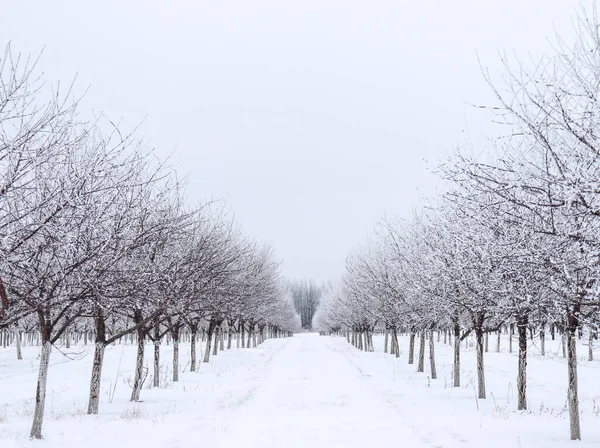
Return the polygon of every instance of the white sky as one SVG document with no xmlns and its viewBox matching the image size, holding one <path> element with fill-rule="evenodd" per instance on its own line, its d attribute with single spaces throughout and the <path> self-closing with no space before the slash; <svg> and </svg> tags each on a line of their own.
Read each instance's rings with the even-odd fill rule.
<svg viewBox="0 0 600 448">
<path fill-rule="evenodd" d="M 140 1 L 3 1 L 0 8 L 0 46 L 11 39 L 14 50 L 37 53 L 45 45 L 41 65 L 49 79 L 68 81 L 77 73 L 80 92 L 90 86 L 84 105 L 132 126 L 147 116 L 140 133 L 162 154 L 174 153 L 178 173 L 189 175 L 188 196 L 193 203 L 209 197 L 224 199 L 247 234 L 272 244 L 289 277 L 311 277 L 319 280 L 334 279 L 342 273 L 346 254 L 369 235 L 383 214 L 407 216 L 423 197 L 434 193 L 436 182 L 423 159 L 435 162 L 468 138 L 491 133 L 487 114 L 468 105 L 494 103 L 481 74 L 477 54 L 493 73 L 500 69 L 498 51 L 505 51 L 526 57 L 548 52 L 555 29 L 568 38 L 572 34 L 571 19 L 578 9 L 576 0 L 370 1 L 335 0 Z"/>
</svg>

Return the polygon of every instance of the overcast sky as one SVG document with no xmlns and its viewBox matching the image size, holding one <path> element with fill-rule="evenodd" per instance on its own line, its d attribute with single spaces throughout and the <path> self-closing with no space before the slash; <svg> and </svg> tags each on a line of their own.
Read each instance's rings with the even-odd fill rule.
<svg viewBox="0 0 600 448">
<path fill-rule="evenodd" d="M 132 126 L 147 116 L 140 132 L 162 154 L 172 153 L 179 173 L 189 175 L 188 197 L 194 203 L 206 198 L 224 198 L 240 226 L 252 237 L 272 244 L 287 276 L 331 280 L 343 273 L 345 255 L 368 236 L 384 214 L 407 216 L 424 196 L 435 194 L 436 182 L 424 160 L 434 163 L 466 140 L 495 132 L 488 123 L 489 115 L 469 105 L 494 103 L 483 77 L 476 54 L 493 74 L 500 71 L 498 51 L 536 56 L 548 51 L 555 29 L 569 39 L 576 0 L 370 1 L 292 0 L 132 1 L 3 1 L 0 16 L 0 44 L 11 40 L 15 51 L 37 52 L 45 45 L 41 65 L 50 80 L 71 80 L 76 73 L 80 92 L 90 86 L 84 105 Z"/>
</svg>

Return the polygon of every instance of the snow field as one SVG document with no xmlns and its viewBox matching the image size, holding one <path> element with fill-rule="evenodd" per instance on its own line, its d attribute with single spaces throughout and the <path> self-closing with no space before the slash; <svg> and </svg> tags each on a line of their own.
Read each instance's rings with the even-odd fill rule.
<svg viewBox="0 0 600 448">
<path fill-rule="evenodd" d="M 459 447 L 481 446 L 488 447 L 535 447 L 596 446 L 600 443 L 600 392 L 598 385 L 600 378 L 600 362 L 587 362 L 587 346 L 580 342 L 578 346 L 579 369 L 579 391 L 582 431 L 582 442 L 570 442 L 568 416 L 566 405 L 567 373 L 566 360 L 562 359 L 560 339 L 546 341 L 547 356 L 541 357 L 536 342 L 528 341 L 527 391 L 528 411 L 517 411 L 517 396 L 516 383 L 518 359 L 516 337 L 513 342 L 513 354 L 508 354 L 508 338 L 503 334 L 500 353 L 495 353 L 495 335 L 490 335 L 489 352 L 484 354 L 487 400 L 477 400 L 476 357 L 474 343 L 467 348 L 464 340 L 461 346 L 461 388 L 452 388 L 453 347 L 436 342 L 436 363 L 438 380 L 431 380 L 429 376 L 428 342 L 426 344 L 424 373 L 416 373 L 419 339 L 415 343 L 415 365 L 407 365 L 408 337 L 399 338 L 401 354 L 399 359 L 383 353 L 383 336 L 374 336 L 375 353 L 360 352 L 348 344 L 347 356 L 360 370 L 374 392 L 384 397 L 388 403 L 398 411 L 414 430 L 421 432 L 431 444 L 422 446 Z"/>
<path fill-rule="evenodd" d="M 93 346 L 70 348 L 70 360 L 55 349 L 52 353 L 43 441 L 28 440 L 37 372 L 38 347 L 24 347 L 24 360 L 17 362 L 14 347 L 0 350 L 0 447 L 164 447 L 174 448 L 196 446 L 235 447 L 375 447 L 392 446 L 415 447 L 533 447 L 598 446 L 600 442 L 600 369 L 600 362 L 587 362 L 587 346 L 579 345 L 580 408 L 582 415 L 582 442 L 569 442 L 566 409 L 566 363 L 561 357 L 559 340 L 547 342 L 548 357 L 542 359 L 531 346 L 528 367 L 528 412 L 516 412 L 516 383 L 517 355 L 507 353 L 508 341 L 503 335 L 503 353 L 495 353 L 495 339 L 490 338 L 490 353 L 485 353 L 487 400 L 476 400 L 475 349 L 463 345 L 461 364 L 462 388 L 451 388 L 452 347 L 436 343 L 437 380 L 428 379 L 428 351 L 426 351 L 425 373 L 416 373 L 416 365 L 407 365 L 408 337 L 400 337 L 401 358 L 383 353 L 383 336 L 374 336 L 375 353 L 357 351 L 341 337 L 324 337 L 313 334 L 300 334 L 290 338 L 268 340 L 257 348 L 222 351 L 207 364 L 200 364 L 199 373 L 182 372 L 179 383 L 171 383 L 172 345 L 161 345 L 162 380 L 160 388 L 149 388 L 151 377 L 146 379 L 139 403 L 129 403 L 130 387 L 127 381 L 134 375 L 135 345 L 113 345 L 107 349 L 103 375 L 100 413 L 96 416 L 85 415 Z M 181 366 L 189 370 L 189 344 L 180 344 Z M 151 372 L 153 345 L 147 344 L 145 361 Z"/>
</svg>

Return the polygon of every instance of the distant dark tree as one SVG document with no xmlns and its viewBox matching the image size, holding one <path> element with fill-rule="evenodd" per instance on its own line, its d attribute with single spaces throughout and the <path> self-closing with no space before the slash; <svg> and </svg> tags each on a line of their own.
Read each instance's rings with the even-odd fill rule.
<svg viewBox="0 0 600 448">
<path fill-rule="evenodd" d="M 321 297 L 323 292 L 323 288 L 315 283 L 315 281 L 311 279 L 312 280 L 303 280 L 290 282 L 288 286 L 291 294 L 296 311 L 300 315 L 302 328 L 308 330 L 312 329 L 312 320 L 319 305 Z"/>
</svg>

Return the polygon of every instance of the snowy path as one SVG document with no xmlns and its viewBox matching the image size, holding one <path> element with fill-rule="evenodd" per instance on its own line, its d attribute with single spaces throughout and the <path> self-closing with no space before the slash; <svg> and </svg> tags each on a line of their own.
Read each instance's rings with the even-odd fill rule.
<svg viewBox="0 0 600 448">
<path fill-rule="evenodd" d="M 401 434 L 403 443 L 410 447 L 431 446 L 418 436 L 407 426 L 403 425 L 400 415 L 373 391 L 364 380 L 366 376 L 325 338 L 314 335 L 297 335 L 290 339 L 286 347 L 271 359 L 267 375 L 263 377 L 253 397 L 238 409 L 240 425 L 234 428 L 229 440 L 223 442 L 223 446 L 266 447 L 320 446 L 337 447 L 383 446 L 386 441 L 396 440 Z"/>
</svg>

